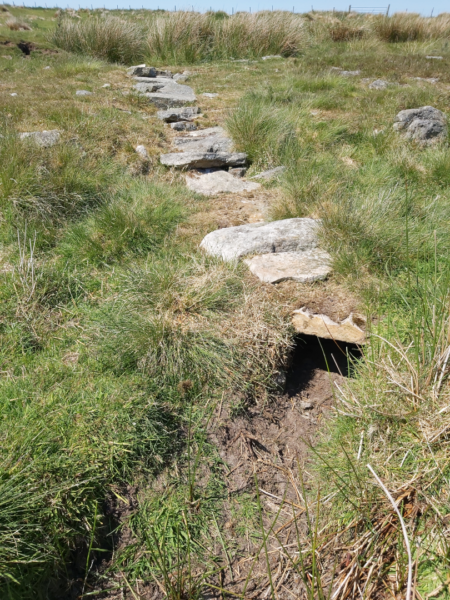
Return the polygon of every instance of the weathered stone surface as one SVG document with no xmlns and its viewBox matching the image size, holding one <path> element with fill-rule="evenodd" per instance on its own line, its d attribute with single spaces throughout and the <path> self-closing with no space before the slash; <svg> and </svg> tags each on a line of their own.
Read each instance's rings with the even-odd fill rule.
<svg viewBox="0 0 450 600">
<path fill-rule="evenodd" d="M 186 136 L 176 138 L 174 141 L 175 146 L 184 152 L 231 152 L 233 147 L 233 143 L 231 139 L 223 135 L 220 131 L 211 133 L 208 135 L 201 135 L 202 131 L 200 130 L 194 133 L 201 134 L 199 135 L 194 135 L 190 134 Z"/>
<path fill-rule="evenodd" d="M 76 93 L 77 96 L 88 96 L 93 95 L 93 93 L 89 91 L 85 90 L 77 90 Z"/>
<path fill-rule="evenodd" d="M 174 80 L 167 77 L 133 77 L 134 81 L 136 81 L 136 83 L 145 83 L 150 86 L 150 85 L 159 83 L 162 85 L 171 85 L 169 84 L 175 85 L 176 82 Z"/>
<path fill-rule="evenodd" d="M 200 111 L 200 107 L 186 107 L 182 108 L 173 108 L 166 110 L 158 111 L 157 116 L 160 119 L 168 123 L 186 121 L 190 121 L 196 118 Z"/>
<path fill-rule="evenodd" d="M 304 251 L 313 249 L 317 247 L 317 230 L 319 226 L 319 220 L 307 218 L 293 218 L 267 223 L 256 223 L 221 229 L 211 232 L 205 236 L 200 246 L 210 254 L 221 257 L 228 262 L 250 254 L 261 254 Z"/>
<path fill-rule="evenodd" d="M 234 177 L 240 178 L 244 177 L 247 171 L 247 169 L 245 168 L 232 168 L 227 172 L 229 173 Z"/>
<path fill-rule="evenodd" d="M 188 188 L 200 194 L 208 196 L 215 195 L 221 193 L 239 193 L 256 190 L 260 187 L 260 184 L 246 181 L 237 178 L 225 171 L 216 171 L 211 173 L 202 175 L 194 175 L 186 177 L 186 183 Z"/>
<path fill-rule="evenodd" d="M 389 85 L 388 81 L 383 80 L 379 79 L 374 81 L 369 85 L 369 89 L 382 90 L 387 89 Z"/>
<path fill-rule="evenodd" d="M 148 153 L 144 145 L 137 145 L 135 149 L 136 153 L 140 155 L 144 160 L 147 160 L 149 157 Z"/>
<path fill-rule="evenodd" d="M 326 279 L 331 270 L 329 253 L 315 248 L 314 249 L 297 252 L 288 252 L 274 253 L 259 255 L 244 261 L 249 267 L 250 271 L 262 281 L 266 283 L 276 283 L 287 280 L 292 280 L 303 283 Z"/>
<path fill-rule="evenodd" d="M 284 166 L 280 166 L 260 173 L 250 178 L 253 179 L 260 179 L 269 180 L 279 175 L 283 172 L 285 171 L 286 167 Z"/>
<path fill-rule="evenodd" d="M 185 121 L 180 121 L 182 122 L 178 122 L 170 123 L 170 127 L 175 130 L 178 131 L 193 131 L 197 129 L 197 127 L 194 123 Z"/>
<path fill-rule="evenodd" d="M 19 134 L 20 139 L 31 139 L 37 144 L 42 147 L 50 147 L 56 144 L 60 139 L 60 132 L 57 130 L 46 130 L 39 132 L 25 132 Z"/>
<path fill-rule="evenodd" d="M 211 152 L 181 152 L 179 153 L 170 153 L 165 155 L 161 155 L 160 160 L 163 165 L 179 168 L 193 169 L 198 168 L 224 167 L 245 166 L 247 159 L 247 155 L 243 153 Z"/>
<path fill-rule="evenodd" d="M 226 138 L 226 133 L 224 129 L 218 125 L 214 127 L 200 129 L 194 132 L 189 133 L 189 137 L 194 138 L 202 137 L 204 138 L 218 135 Z"/>
<path fill-rule="evenodd" d="M 127 74 L 131 76 L 137 77 L 141 77 L 152 78 L 159 76 L 160 77 L 164 77 L 171 78 L 174 76 L 168 71 L 162 71 L 157 69 L 153 67 L 149 67 L 144 64 L 140 65 L 133 66 L 127 69 Z"/>
<path fill-rule="evenodd" d="M 168 83 L 160 87 L 158 83 L 158 88 L 155 92 L 145 93 L 145 96 L 153 103 L 160 108 L 166 109 L 174 107 L 181 107 L 192 102 L 195 102 L 196 98 L 193 90 L 188 86 L 179 84 L 168 79 Z"/>
<path fill-rule="evenodd" d="M 303 308 L 298 310 L 294 311 L 292 321 L 295 330 L 299 333 L 316 336 L 320 338 L 331 339 L 338 341 L 355 344 L 364 344 L 366 340 L 365 332 L 353 321 L 353 316 L 351 315 L 346 319 L 339 323 L 334 321 L 326 315 L 320 314 L 314 314 Z"/>
<path fill-rule="evenodd" d="M 174 81 L 179 82 L 184 82 L 188 80 L 188 74 L 184 73 L 178 73 L 173 76 Z"/>
<path fill-rule="evenodd" d="M 419 108 L 400 111 L 397 115 L 393 126 L 395 130 L 404 132 L 407 139 L 413 139 L 423 143 L 430 143 L 445 138 L 447 134 L 446 117 L 439 109 L 429 106 Z"/>
</svg>

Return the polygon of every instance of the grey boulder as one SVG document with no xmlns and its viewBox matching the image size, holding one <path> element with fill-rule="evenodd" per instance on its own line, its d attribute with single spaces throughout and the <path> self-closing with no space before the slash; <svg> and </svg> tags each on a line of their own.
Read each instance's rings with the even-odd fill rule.
<svg viewBox="0 0 450 600">
<path fill-rule="evenodd" d="M 247 159 L 247 155 L 243 153 L 213 152 L 191 151 L 193 152 L 168 153 L 170 154 L 161 155 L 160 160 L 161 164 L 171 167 L 190 169 L 196 169 L 216 167 L 234 167 L 245 166 Z"/>
<path fill-rule="evenodd" d="M 237 178 L 228 172 L 219 170 L 214 172 L 202 175 L 186 176 L 186 183 L 188 188 L 200 194 L 208 196 L 215 195 L 221 193 L 240 193 L 249 191 L 253 191 L 259 188 L 260 184 L 246 181 Z"/>
<path fill-rule="evenodd" d="M 395 130 L 404 132 L 407 139 L 412 139 L 427 144 L 445 138 L 447 134 L 446 116 L 439 109 L 429 106 L 419 108 L 400 111 L 397 115 L 393 126 Z"/>
<path fill-rule="evenodd" d="M 185 121 L 190 121 L 196 118 L 196 117 L 200 112 L 200 107 L 185 107 L 183 108 L 173 108 L 166 110 L 158 111 L 157 116 L 160 119 L 168 123 L 178 122 Z"/>
<path fill-rule="evenodd" d="M 38 145 L 42 147 L 50 147 L 56 144 L 60 139 L 60 132 L 57 130 L 46 130 L 39 132 L 28 132 L 20 133 L 19 136 L 21 140 L 27 139 L 31 139 Z"/>
<path fill-rule="evenodd" d="M 266 283 L 276 283 L 288 280 L 292 280 L 303 283 L 312 282 L 325 279 L 331 270 L 329 253 L 316 248 L 297 252 L 291 252 L 273 253 L 258 255 L 244 261 L 248 266 L 251 272 L 255 275 L 262 281 Z"/>
<path fill-rule="evenodd" d="M 232 261 L 251 254 L 262 254 L 292 252 L 297 252 L 315 249 L 318 244 L 317 232 L 321 221 L 309 218 L 293 218 L 267 223 L 248 224 L 229 228 L 220 229 L 207 234 L 201 243 L 201 247 L 210 255 L 221 257 L 224 261 Z"/>
</svg>

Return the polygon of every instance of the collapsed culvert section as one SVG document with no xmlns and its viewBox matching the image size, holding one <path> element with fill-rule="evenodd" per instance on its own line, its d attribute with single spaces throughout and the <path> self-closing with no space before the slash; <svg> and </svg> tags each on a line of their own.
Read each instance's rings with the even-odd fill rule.
<svg viewBox="0 0 450 600">
<path fill-rule="evenodd" d="M 320 392 L 328 391 L 327 397 L 332 393 L 332 383 L 337 379 L 350 377 L 354 376 L 357 361 L 362 357 L 361 345 L 322 338 L 316 336 L 298 334 L 293 341 L 294 347 L 289 361 L 289 365 L 286 375 L 285 393 L 290 397 L 308 395 L 308 390 L 320 383 Z"/>
</svg>

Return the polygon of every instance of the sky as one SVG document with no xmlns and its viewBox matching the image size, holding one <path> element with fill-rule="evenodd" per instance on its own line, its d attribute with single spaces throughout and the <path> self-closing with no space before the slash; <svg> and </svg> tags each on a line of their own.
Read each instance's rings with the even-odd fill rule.
<svg viewBox="0 0 450 600">
<path fill-rule="evenodd" d="M 278 9 L 299 12 L 306 12 L 312 9 L 317 10 L 348 10 L 350 0 L 303 0 L 299 3 L 292 0 L 190 0 L 163 0 L 37 0 L 37 6 L 59 6 L 65 8 L 70 7 L 75 9 L 82 8 L 104 8 L 115 9 L 141 8 L 152 9 L 163 8 L 167 10 L 182 9 L 194 10 L 202 12 L 210 9 L 215 10 L 223 10 L 230 13 L 240 11 L 252 11 Z M 398 11 L 418 12 L 425 16 L 435 16 L 442 12 L 450 11 L 450 5 L 449 0 L 432 0 L 426 4 L 423 0 L 393 0 L 391 4 L 389 0 L 375 0 L 370 1 L 356 0 L 357 11 L 364 11 L 385 12 L 390 3 L 390 13 Z M 22 4 L 26 6 L 35 6 L 34 0 L 27 0 L 23 2 L 18 0 L 15 4 Z"/>
</svg>

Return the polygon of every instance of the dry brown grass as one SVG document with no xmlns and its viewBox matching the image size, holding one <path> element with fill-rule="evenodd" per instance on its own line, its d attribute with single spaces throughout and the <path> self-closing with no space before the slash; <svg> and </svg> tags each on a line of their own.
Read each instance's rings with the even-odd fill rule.
<svg viewBox="0 0 450 600">
<path fill-rule="evenodd" d="M 32 30 L 31 26 L 26 23 L 22 21 L 17 20 L 16 18 L 12 17 L 7 20 L 5 24 L 10 30 L 15 31 L 32 31 Z"/>
</svg>

